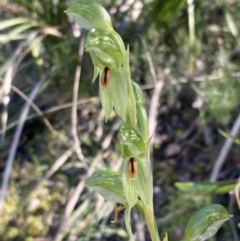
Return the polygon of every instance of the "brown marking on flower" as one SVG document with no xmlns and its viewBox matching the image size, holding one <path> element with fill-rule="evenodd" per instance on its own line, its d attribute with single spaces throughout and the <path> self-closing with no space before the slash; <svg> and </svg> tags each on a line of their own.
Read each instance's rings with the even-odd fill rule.
<svg viewBox="0 0 240 241">
<path fill-rule="evenodd" d="M 118 220 L 118 214 L 125 208 L 123 204 L 118 203 L 116 208 L 114 216 L 114 220 L 109 222 L 114 223 Z"/>
<path fill-rule="evenodd" d="M 130 157 L 128 164 L 128 168 L 129 174 L 131 179 L 136 179 L 138 172 L 138 163 L 136 159 L 132 157 L 131 159 Z"/>
<path fill-rule="evenodd" d="M 110 79 L 111 73 L 111 69 L 107 67 L 105 67 L 101 77 L 101 83 L 104 88 L 106 88 L 108 86 Z"/>
</svg>

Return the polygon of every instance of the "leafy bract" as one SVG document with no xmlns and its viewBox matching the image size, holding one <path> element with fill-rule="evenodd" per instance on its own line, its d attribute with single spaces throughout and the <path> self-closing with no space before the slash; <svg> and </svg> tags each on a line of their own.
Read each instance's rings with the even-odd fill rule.
<svg viewBox="0 0 240 241">
<path fill-rule="evenodd" d="M 85 29 L 90 30 L 93 28 L 99 29 L 99 30 L 107 32 L 113 30 L 111 19 L 108 13 L 100 4 L 93 0 L 73 0 L 68 8 L 65 12 L 69 15 L 73 17 L 80 26 Z"/>
<path fill-rule="evenodd" d="M 86 185 L 87 187 L 96 191 L 107 200 L 123 204 L 125 207 L 127 204 L 126 197 L 125 197 L 123 189 L 122 177 L 119 173 L 111 171 L 112 170 L 99 170 L 93 173 L 93 174 L 88 181 Z"/>
<path fill-rule="evenodd" d="M 226 210 L 224 207 L 218 204 L 214 204 L 209 206 L 208 206 L 200 210 L 192 216 L 192 217 L 188 223 L 186 228 L 184 237 L 184 241 L 202 241 L 206 240 L 211 237 L 216 233 L 223 223 L 231 218 L 231 216 Z"/>
</svg>

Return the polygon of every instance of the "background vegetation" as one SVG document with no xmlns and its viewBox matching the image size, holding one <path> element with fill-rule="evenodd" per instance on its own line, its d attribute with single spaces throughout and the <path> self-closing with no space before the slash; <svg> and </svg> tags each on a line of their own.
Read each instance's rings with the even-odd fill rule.
<svg viewBox="0 0 240 241">
<path fill-rule="evenodd" d="M 2 241 L 93 240 L 127 240 L 127 234 L 121 216 L 116 224 L 112 224 L 114 205 L 105 201 L 98 195 L 86 189 L 84 183 L 94 170 L 100 168 L 110 168 L 117 171 L 121 165 L 120 155 L 116 151 L 116 140 L 119 124 L 118 118 L 113 114 L 111 120 L 105 123 L 98 96 L 98 83 L 91 84 L 93 69 L 88 53 L 84 52 L 81 62 L 81 46 L 86 34 L 63 12 L 69 4 L 69 0 L 45 0 L 39 1 L 17 0 L 0 2 L 0 70 L 1 134 L 0 171 L 2 180 L 6 180 L 6 167 L 11 167 L 11 155 L 16 152 L 11 170 L 11 175 L 0 222 L 0 236 Z M 240 41 L 239 37 L 240 19 L 240 2 L 236 0 L 214 1 L 180 0 L 98 0 L 111 14 L 115 28 L 130 47 L 132 78 L 142 86 L 145 94 L 150 123 L 150 132 L 155 133 L 152 144 L 152 157 L 154 177 L 154 189 L 155 211 L 160 231 L 169 233 L 169 240 L 180 240 L 189 217 L 197 210 L 207 204 L 220 203 L 229 209 L 234 218 L 223 227 L 215 238 L 217 240 L 239 240 L 239 227 L 240 216 L 233 192 L 229 193 L 238 181 L 240 156 L 237 136 L 239 127 L 240 87 Z M 138 240 L 150 240 L 139 215 L 134 213 L 135 229 Z M 76 122 L 73 96 L 76 89 L 77 72 L 81 66 L 81 72 L 77 105 L 77 124 Z M 224 148 L 226 132 L 229 144 L 227 152 Z M 73 147 L 76 140 L 80 141 L 81 150 Z M 215 187 L 209 184 L 209 180 L 218 181 Z M 182 186 L 175 182 L 192 182 Z M 219 165 L 219 159 L 223 159 L 223 165 Z M 38 93 L 34 98 L 33 89 Z M 219 129 L 223 130 L 223 135 L 219 134 Z"/>
</svg>

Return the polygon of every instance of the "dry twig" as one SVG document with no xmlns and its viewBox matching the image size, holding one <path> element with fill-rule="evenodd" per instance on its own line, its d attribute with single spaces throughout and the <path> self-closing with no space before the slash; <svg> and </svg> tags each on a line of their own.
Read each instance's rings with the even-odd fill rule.
<svg viewBox="0 0 240 241">
<path fill-rule="evenodd" d="M 58 111 L 63 109 L 68 108 L 73 106 L 73 103 L 71 102 L 67 103 L 66 103 L 59 105 L 51 107 L 48 109 L 44 111 L 41 111 L 41 116 L 46 114 Z M 84 103 L 93 102 L 98 102 L 99 100 L 99 98 L 97 97 L 92 97 L 88 98 L 80 100 L 77 101 L 77 105 L 86 104 Z M 17 120 L 12 122 L 6 127 L 6 131 L 14 127 L 19 124 L 19 120 Z M 33 113 L 34 114 L 30 114 L 26 119 L 27 120 L 29 120 L 39 116 L 39 114 Z M 0 135 L 4 132 L 0 130 Z"/>
<path fill-rule="evenodd" d="M 34 102 L 30 100 L 28 96 L 27 96 L 19 89 L 15 86 L 11 84 L 10 83 L 10 88 L 26 101 L 35 111 L 37 114 L 37 116 L 41 116 L 43 119 L 43 121 L 48 129 L 49 129 L 50 132 L 53 133 L 55 132 L 55 130 L 51 124 L 46 117 L 45 118 L 42 112 Z M 3 82 L 4 82 L 4 80 L 0 78 L 0 81 Z M 6 132 L 6 129 L 5 130 Z"/>
<path fill-rule="evenodd" d="M 30 103 L 26 102 L 23 108 L 20 118 L 20 122 L 15 132 L 13 141 L 10 148 L 9 153 L 4 172 L 2 186 L 1 185 L 0 202 L 0 215 L 1 215 L 4 203 L 9 180 L 10 178 L 12 167 L 15 156 L 19 141 L 22 131 L 24 124 L 30 108 Z M 44 79 L 43 79 L 36 84 L 29 96 L 29 100 L 34 101 L 32 100 L 36 97 L 37 93 L 44 81 Z"/>
<path fill-rule="evenodd" d="M 68 202 L 66 206 L 65 212 L 62 223 L 54 239 L 54 241 L 61 241 L 64 235 L 64 230 L 69 226 L 69 222 L 71 221 L 70 216 L 84 188 L 84 185 L 87 180 L 93 173 L 97 165 L 102 158 L 102 151 L 99 151 L 98 153 L 93 160 L 85 176 L 81 179 L 76 188 L 74 194 L 70 197 Z"/>
<path fill-rule="evenodd" d="M 234 140 L 226 139 L 224 144 L 215 163 L 211 174 L 210 179 L 211 182 L 215 182 L 217 179 L 220 171 L 232 146 Z M 230 132 L 230 135 L 235 138 L 237 135 L 239 131 L 240 127 L 240 114 L 239 114 Z"/>
<path fill-rule="evenodd" d="M 79 84 L 81 72 L 81 68 L 83 53 L 84 51 L 85 35 L 82 29 L 82 34 L 81 34 L 79 47 L 78 60 L 78 64 L 76 68 L 75 75 L 73 91 L 73 100 L 72 113 L 71 117 L 72 125 L 71 131 L 73 138 L 75 147 L 75 151 L 80 161 L 86 163 L 84 157 L 82 153 L 80 140 L 79 140 L 77 132 L 77 106 L 78 94 Z"/>
</svg>

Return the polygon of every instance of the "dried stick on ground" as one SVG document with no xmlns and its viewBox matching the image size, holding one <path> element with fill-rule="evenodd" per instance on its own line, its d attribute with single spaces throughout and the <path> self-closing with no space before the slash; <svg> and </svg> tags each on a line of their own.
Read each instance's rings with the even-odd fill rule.
<svg viewBox="0 0 240 241">
<path fill-rule="evenodd" d="M 156 128 L 157 122 L 157 118 L 159 103 L 159 97 L 162 89 L 164 85 L 164 83 L 162 79 L 161 79 L 156 83 L 155 87 L 151 100 L 150 104 L 149 117 L 149 130 L 150 136 L 153 136 Z"/>
<path fill-rule="evenodd" d="M 10 96 L 11 84 L 15 74 L 18 66 L 21 60 L 25 57 L 27 53 L 31 50 L 28 45 L 35 38 L 36 38 L 38 31 L 33 31 L 24 42 L 20 44 L 13 54 L 13 56 L 4 77 L 3 85 L 0 89 L 0 101 L 3 105 L 3 110 L 1 116 L 2 132 L 2 136 L 1 141 L 3 142 L 4 140 L 8 115 L 8 105 L 10 101 Z"/>
<path fill-rule="evenodd" d="M 8 157 L 5 168 L 3 178 L 1 189 L 0 198 L 0 215 L 1 215 L 3 208 L 4 203 L 9 180 L 10 178 L 13 163 L 18 145 L 24 124 L 30 108 L 30 103 L 26 102 L 23 108 L 20 118 L 20 122 L 15 132 L 12 144 L 11 144 Z M 37 93 L 44 81 L 44 79 L 43 79 L 36 84 L 29 96 L 29 98 L 32 102 L 35 97 L 36 97 Z"/>
<path fill-rule="evenodd" d="M 215 163 L 211 174 L 210 179 L 211 182 L 215 182 L 217 179 L 220 171 L 232 146 L 233 142 L 233 140 L 227 139 L 224 144 Z M 230 132 L 230 135 L 235 138 L 237 135 L 239 131 L 240 127 L 240 114 L 239 114 Z"/>
<path fill-rule="evenodd" d="M 70 145 L 71 140 L 68 139 L 68 137 L 61 133 L 60 133 L 54 129 L 54 128 L 48 120 L 44 115 L 42 112 L 35 103 L 30 100 L 23 92 L 16 87 L 14 85 L 10 84 L 11 89 L 24 99 L 25 101 L 29 103 L 29 104 L 37 114 L 36 116 L 41 116 L 46 126 L 52 134 L 56 135 L 67 147 L 70 147 L 71 143 Z M 2 133 L 5 133 L 7 129 L 5 127 L 5 130 L 2 130 Z M 21 122 L 18 119 L 17 123 Z M 5 81 L 1 79 L 0 77 L 0 81 Z M 28 118 L 25 119 L 25 120 L 26 121 Z M 53 73 L 55 70 L 54 68 Z"/>
<path fill-rule="evenodd" d="M 48 109 L 40 112 L 42 113 L 41 116 L 43 115 L 57 111 L 68 108 L 73 106 L 73 103 L 71 102 L 67 103 L 66 103 L 59 105 L 51 107 Z M 77 101 L 77 105 L 86 104 L 84 103 L 93 102 L 99 102 L 99 98 L 97 97 L 91 97 L 89 98 L 88 98 L 80 100 Z M 19 120 L 16 120 L 7 125 L 6 130 L 6 131 L 14 127 L 19 124 Z M 28 116 L 26 120 L 30 120 L 31 119 L 39 116 L 39 114 L 34 113 L 29 115 Z M 0 136 L 3 132 L 2 129 L 1 131 L 0 129 Z"/>
<path fill-rule="evenodd" d="M 83 53 L 84 51 L 85 35 L 83 31 L 84 30 L 82 30 L 79 47 L 78 58 L 78 64 L 76 68 L 75 75 L 73 93 L 73 103 L 71 119 L 72 124 L 71 131 L 75 145 L 75 151 L 80 161 L 86 163 L 84 157 L 82 153 L 80 139 L 79 141 L 77 130 L 77 108 L 78 94 L 79 84 L 81 72 L 81 68 Z"/>
<path fill-rule="evenodd" d="M 41 116 L 43 119 L 43 121 L 48 129 L 49 129 L 50 132 L 53 133 L 55 132 L 55 130 L 51 124 L 46 117 L 45 118 L 42 112 L 34 102 L 30 100 L 28 96 L 27 96 L 19 89 L 15 86 L 11 84 L 10 83 L 10 88 L 26 101 L 35 111 L 38 115 L 36 116 Z M 3 81 L 0 77 L 0 81 L 3 82 L 4 80 Z"/>
<path fill-rule="evenodd" d="M 66 205 L 65 213 L 63 219 L 63 220 L 57 233 L 55 237 L 54 241 L 61 241 L 64 235 L 64 231 L 69 227 L 71 226 L 71 224 L 75 222 L 75 218 L 77 218 L 77 215 L 73 214 L 72 213 L 82 192 L 84 189 L 84 185 L 88 179 L 93 173 L 97 164 L 103 159 L 104 155 L 103 151 L 107 149 L 111 143 L 111 139 L 109 142 L 109 135 L 107 135 L 103 141 L 105 144 L 102 150 L 100 150 L 94 158 L 90 166 L 87 171 L 86 175 L 80 180 L 73 194 L 69 199 L 68 203 Z M 112 139 L 114 131 L 116 131 L 117 126 L 119 126 L 119 121 L 117 120 L 114 125 L 110 131 Z M 118 169 L 120 167 L 121 159 L 118 159 L 115 164 L 115 168 L 117 168 Z M 78 207 L 77 210 L 81 209 L 81 207 Z M 114 169 L 114 172 L 118 170 Z"/>
<path fill-rule="evenodd" d="M 147 46 L 146 41 L 142 38 L 140 36 L 142 44 L 144 48 L 145 53 L 148 63 L 150 72 L 154 83 L 157 83 L 157 74 L 155 69 L 154 66 L 152 58 L 147 48 Z"/>
<path fill-rule="evenodd" d="M 84 188 L 84 186 L 87 180 L 93 173 L 97 165 L 102 159 L 102 151 L 99 151 L 98 153 L 93 160 L 86 174 L 81 180 L 78 184 L 75 191 L 73 195 L 69 200 L 69 201 L 66 206 L 65 212 L 62 223 L 54 239 L 54 241 L 61 241 L 64 235 L 64 231 L 67 226 L 71 214 L 76 204 L 76 203 Z"/>
<path fill-rule="evenodd" d="M 72 154 L 73 150 L 74 152 L 75 147 L 73 145 L 73 147 L 69 149 L 60 156 L 51 167 L 40 181 L 37 185 L 36 184 L 35 190 L 39 188 L 44 182 L 45 181 L 51 177 L 68 159 Z"/>
</svg>

